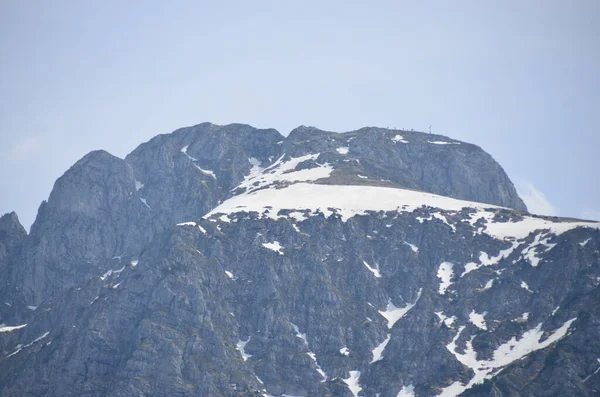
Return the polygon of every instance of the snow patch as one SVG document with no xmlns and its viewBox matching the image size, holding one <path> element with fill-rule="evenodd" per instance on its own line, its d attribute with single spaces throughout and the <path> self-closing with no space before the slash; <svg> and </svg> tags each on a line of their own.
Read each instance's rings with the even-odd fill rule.
<svg viewBox="0 0 600 397">
<path fill-rule="evenodd" d="M 416 217 L 416 221 L 417 219 L 421 224 L 425 221 L 432 221 L 433 219 L 437 219 L 441 221 L 452 229 L 453 232 L 456 232 L 456 228 L 453 224 L 449 223 L 446 217 L 442 214 L 438 212 L 434 212 L 429 214 L 429 216 L 425 217 Z"/>
<path fill-rule="evenodd" d="M 339 147 L 341 148 L 337 148 L 336 151 L 340 154 L 344 155 L 348 154 L 349 150 L 349 147 Z"/>
<path fill-rule="evenodd" d="M 151 206 L 148 204 L 146 199 L 144 198 L 140 198 L 140 200 L 145 206 L 151 210 L 152 210 Z"/>
<path fill-rule="evenodd" d="M 251 156 L 248 160 L 252 167 L 251 168 L 249 174 L 244 177 L 244 179 L 239 186 L 230 191 L 235 191 L 237 188 L 242 187 L 248 188 L 252 184 L 254 179 L 258 178 L 263 170 L 261 166 L 261 162 L 257 159 Z"/>
<path fill-rule="evenodd" d="M 322 377 L 323 378 L 321 382 L 325 382 L 327 380 L 327 376 L 318 363 L 316 355 L 311 351 L 310 351 L 306 353 L 313 361 L 315 363 L 316 369 L 316 370 Z"/>
<path fill-rule="evenodd" d="M 418 293 L 415 302 L 409 304 L 404 307 L 400 308 L 395 306 L 389 298 L 389 300 L 385 311 L 378 311 L 388 322 L 388 328 L 391 329 L 395 323 L 403 317 L 415 306 L 418 301 L 420 297 L 422 292 L 422 287 Z"/>
<path fill-rule="evenodd" d="M 252 165 L 250 175 L 248 176 L 251 176 L 253 174 L 257 175 L 260 173 L 261 167 L 261 161 L 256 158 L 252 157 L 248 159 L 249 163 Z"/>
<path fill-rule="evenodd" d="M 189 155 L 187 152 L 189 145 L 187 145 L 180 149 L 180 153 L 181 152 L 186 155 L 187 158 L 194 162 L 198 161 L 197 160 L 197 159 Z"/>
<path fill-rule="evenodd" d="M 210 176 L 216 180 L 217 178 L 214 172 L 210 170 L 207 170 L 202 168 L 196 164 L 194 164 L 195 167 L 204 174 Z"/>
<path fill-rule="evenodd" d="M 226 271 L 224 272 L 230 279 L 235 280 L 235 278 L 233 274 L 229 271 Z"/>
<path fill-rule="evenodd" d="M 512 321 L 515 322 L 524 322 L 528 321 L 529 315 L 530 314 L 529 312 L 525 312 L 519 317 Z"/>
<path fill-rule="evenodd" d="M 593 373 L 585 378 L 582 382 L 583 383 L 584 383 L 591 378 L 591 376 L 598 374 L 600 371 L 600 367 L 598 367 Z M 600 358 L 597 358 L 597 362 L 600 363 Z"/>
<path fill-rule="evenodd" d="M 477 360 L 477 354 L 473 348 L 472 341 L 474 337 L 467 341 L 464 353 L 457 352 L 457 347 L 456 342 L 460 336 L 465 327 L 460 327 L 458 332 L 451 343 L 445 346 L 456 358 L 460 362 L 473 370 L 475 374 L 473 378 L 465 385 L 460 382 L 455 382 L 442 390 L 438 396 L 443 397 L 455 397 L 476 384 L 481 384 L 486 379 L 490 379 L 500 372 L 501 369 L 515 361 L 520 359 L 535 351 L 545 348 L 565 337 L 571 325 L 578 318 L 574 318 L 564 323 L 561 327 L 552 332 L 544 341 L 540 341 L 546 332 L 541 330 L 543 323 L 539 323 L 537 327 L 526 332 L 522 335 L 520 339 L 513 337 L 507 342 L 499 346 L 494 352 L 492 360 Z"/>
<path fill-rule="evenodd" d="M 521 281 L 520 286 L 522 288 L 526 290 L 531 293 L 533 292 L 529 287 L 527 283 L 525 281 Z"/>
<path fill-rule="evenodd" d="M 182 222 L 184 223 L 179 223 L 175 225 L 177 226 L 193 226 L 195 227 L 197 225 L 196 222 Z"/>
<path fill-rule="evenodd" d="M 456 232 L 456 227 L 452 224 L 448 222 L 447 218 L 443 215 L 440 213 L 436 212 L 431 214 L 432 217 L 440 220 L 447 225 L 455 232 Z"/>
<path fill-rule="evenodd" d="M 4 359 L 8 358 L 17 354 L 24 349 L 29 347 L 45 338 L 49 335 L 49 332 L 45 333 L 28 344 L 24 345 L 18 344 L 16 350 L 5 357 Z"/>
<path fill-rule="evenodd" d="M 494 214 L 487 212 L 480 212 L 475 216 L 482 217 L 487 221 L 485 233 L 497 239 L 523 239 L 535 231 L 546 230 L 551 234 L 558 235 L 578 227 L 596 229 L 600 229 L 600 222 L 554 222 L 550 220 L 529 216 L 524 216 L 522 220 L 515 222 L 490 222 Z"/>
<path fill-rule="evenodd" d="M 486 252 L 480 251 L 479 263 L 470 262 L 465 265 L 465 269 L 460 277 L 462 277 L 470 272 L 479 268 L 483 266 L 493 266 L 499 264 L 500 261 L 508 257 L 519 246 L 519 242 L 513 242 L 511 247 L 500 251 L 498 255 L 494 257 L 490 257 Z"/>
<path fill-rule="evenodd" d="M 372 357 L 373 357 L 370 363 L 371 364 L 375 363 L 383 358 L 383 352 L 385 348 L 389 342 L 391 338 L 391 334 L 387 334 L 387 336 L 385 340 L 372 350 Z"/>
<path fill-rule="evenodd" d="M 340 354 L 347 356 L 350 354 L 350 350 L 346 347 L 344 347 L 339 350 Z"/>
<path fill-rule="evenodd" d="M 481 314 L 476 313 L 473 309 L 472 311 L 469 315 L 469 322 L 470 322 L 480 329 L 485 330 L 487 330 L 487 326 L 485 321 L 484 318 L 487 313 L 488 312 L 485 312 Z"/>
<path fill-rule="evenodd" d="M 585 247 L 583 246 L 587 245 L 588 242 L 591 241 L 591 238 L 589 238 L 584 241 L 579 243 L 580 246 Z"/>
<path fill-rule="evenodd" d="M 411 383 L 411 385 L 405 386 L 400 390 L 396 397 L 415 397 L 414 391 L 414 387 Z"/>
<path fill-rule="evenodd" d="M 416 245 L 409 243 L 405 241 L 404 244 L 407 245 L 411 248 L 413 252 L 417 253 L 419 250 L 419 249 Z"/>
<path fill-rule="evenodd" d="M 283 252 L 281 251 L 283 248 L 278 241 L 275 241 L 271 243 L 263 243 L 262 246 L 268 249 L 278 253 L 279 255 L 283 255 Z"/>
<path fill-rule="evenodd" d="M 381 274 L 379 268 L 379 267 L 376 263 L 376 267 L 374 268 L 370 266 L 367 262 L 363 260 L 363 263 L 368 270 L 373 273 L 373 275 L 377 278 L 381 278 Z"/>
<path fill-rule="evenodd" d="M 354 397 L 358 397 L 359 392 L 363 390 L 360 386 L 359 382 L 361 373 L 360 371 L 355 370 L 353 371 L 349 371 L 349 377 L 345 379 L 343 377 L 342 380 L 347 385 L 349 389 L 352 393 Z"/>
<path fill-rule="evenodd" d="M 255 161 L 250 173 L 234 190 L 243 189 L 244 193 L 233 197 L 234 198 L 247 195 L 255 191 L 277 183 L 285 182 L 289 183 L 296 182 L 307 182 L 329 177 L 334 168 L 328 164 L 320 164 L 316 167 L 308 169 L 295 170 L 297 166 L 304 161 L 317 160 L 319 153 L 315 154 L 309 154 L 304 156 L 292 158 L 285 162 L 282 160 L 285 155 L 281 156 L 275 163 L 264 169 L 260 169 L 258 165 Z"/>
<path fill-rule="evenodd" d="M 245 352 L 245 348 L 246 344 L 250 341 L 251 337 L 250 337 L 245 341 L 241 340 L 240 339 L 236 345 L 236 351 L 237 349 L 240 353 L 242 357 L 243 361 L 247 361 L 248 359 L 252 357 L 252 355 L 248 354 Z"/>
<path fill-rule="evenodd" d="M 439 312 L 435 312 L 436 316 L 440 319 L 440 322 L 443 322 L 447 327 L 452 328 L 454 323 L 457 319 L 457 317 L 456 316 L 448 317 L 441 311 Z"/>
<path fill-rule="evenodd" d="M 125 266 L 124 265 L 121 269 L 115 270 L 109 269 L 111 270 L 109 270 L 101 276 L 100 277 L 100 278 L 103 282 L 105 279 L 113 274 L 118 274 L 122 272 L 125 268 Z"/>
<path fill-rule="evenodd" d="M 443 145 L 460 144 L 459 142 L 455 142 L 439 141 L 428 141 L 428 143 L 432 144 Z"/>
<path fill-rule="evenodd" d="M 144 184 L 137 180 L 135 180 L 135 190 L 138 191 L 144 188 L 145 185 Z"/>
<path fill-rule="evenodd" d="M 487 290 L 491 288 L 492 288 L 493 284 L 495 279 L 490 279 L 485 285 L 482 290 L 483 291 Z"/>
<path fill-rule="evenodd" d="M 475 270 L 482 266 L 481 265 L 477 263 L 473 262 L 468 262 L 470 263 L 465 264 L 465 269 L 461 275 L 460 277 L 462 278 L 465 275 L 469 273 L 474 270 Z"/>
<path fill-rule="evenodd" d="M 406 141 L 402 135 L 396 134 L 391 140 L 396 143 L 400 142 L 403 143 L 408 143 L 408 141 Z"/>
<path fill-rule="evenodd" d="M 15 330 L 21 329 L 27 326 L 27 324 L 12 326 L 7 326 L 4 324 L 0 324 L 0 333 L 9 332 L 11 332 Z"/>
<path fill-rule="evenodd" d="M 438 291 L 439 295 L 444 295 L 449 287 L 454 283 L 451 280 L 454 275 L 453 268 L 453 264 L 449 262 L 444 262 L 438 267 L 437 277 L 441 280 Z"/>
<path fill-rule="evenodd" d="M 545 248 L 543 252 L 546 252 L 552 249 L 557 244 L 551 244 L 547 242 L 554 236 L 550 235 L 546 235 L 546 239 L 541 237 L 545 234 L 541 233 L 536 235 L 534 241 L 526 248 L 521 252 L 524 258 L 528 260 L 533 267 L 537 267 L 539 265 L 540 259 L 537 252 L 538 248 Z"/>
<path fill-rule="evenodd" d="M 226 223 L 230 223 L 230 221 L 229 217 L 225 214 L 224 214 L 219 217 L 219 219 L 220 221 Z"/>
<path fill-rule="evenodd" d="M 308 342 L 305 333 L 301 333 L 299 330 L 298 326 L 293 323 L 291 323 L 292 327 L 293 327 L 297 337 L 303 340 L 304 344 L 307 346 L 308 346 Z"/>
</svg>

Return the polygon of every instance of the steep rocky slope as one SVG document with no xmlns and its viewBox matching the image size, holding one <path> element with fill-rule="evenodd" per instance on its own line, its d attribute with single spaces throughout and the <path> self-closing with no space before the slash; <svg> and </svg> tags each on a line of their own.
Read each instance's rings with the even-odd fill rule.
<svg viewBox="0 0 600 397">
<path fill-rule="evenodd" d="M 339 396 L 513 396 L 593 396 L 600 388 L 600 223 L 529 215 L 502 168 L 480 148 L 437 135 L 372 128 L 338 134 L 301 126 L 285 138 L 273 130 L 259 130 L 243 125 L 217 126 L 207 123 L 151 139 L 122 160 L 101 151 L 88 154 L 58 180 L 47 203 L 43 203 L 29 237 L 12 214 L 0 220 L 0 272 L 5 287 L 0 293 L 0 395 L 174 396 L 252 395 Z"/>
</svg>

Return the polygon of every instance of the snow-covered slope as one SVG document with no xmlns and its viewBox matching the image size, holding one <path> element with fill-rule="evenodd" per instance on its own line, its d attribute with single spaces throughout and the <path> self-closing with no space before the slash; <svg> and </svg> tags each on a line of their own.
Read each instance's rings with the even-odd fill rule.
<svg viewBox="0 0 600 397">
<path fill-rule="evenodd" d="M 499 239 L 523 239 L 533 231 L 544 230 L 556 235 L 577 227 L 600 228 L 600 222 L 568 221 L 560 219 L 521 214 L 514 215 L 514 219 L 503 221 L 494 221 L 497 211 L 509 209 L 493 205 L 456 199 L 419 191 L 388 187 L 364 185 L 356 186 L 336 184 L 330 177 L 334 169 L 330 164 L 320 164 L 316 162 L 320 154 L 315 153 L 283 161 L 284 155 L 268 168 L 262 170 L 253 168 L 251 172 L 237 188 L 233 189 L 237 194 L 220 204 L 203 218 L 208 218 L 242 212 L 255 212 L 270 219 L 289 218 L 301 220 L 307 217 L 321 214 L 326 217 L 336 214 L 345 222 L 353 216 L 382 211 L 413 212 L 421 207 L 429 208 L 430 217 L 437 217 L 447 222 L 441 212 L 453 214 L 464 212 L 469 214 L 469 222 L 472 226 L 481 221 L 479 231 Z M 309 164 L 310 168 L 302 167 L 303 164 Z"/>
</svg>

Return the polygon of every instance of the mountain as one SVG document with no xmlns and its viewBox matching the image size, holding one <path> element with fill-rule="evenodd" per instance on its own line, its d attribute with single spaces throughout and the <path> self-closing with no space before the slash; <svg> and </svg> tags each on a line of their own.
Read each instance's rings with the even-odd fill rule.
<svg viewBox="0 0 600 397">
<path fill-rule="evenodd" d="M 503 169 L 479 147 L 438 135 L 369 127 L 341 134 L 301 126 L 285 137 L 273 129 L 263 130 L 240 124 L 221 126 L 204 123 L 150 139 L 122 160 L 100 150 L 86 155 L 57 180 L 47 202 L 43 202 L 28 236 L 13 213 L 0 218 L 0 377 L 0 396 L 400 396 L 594 396 L 600 388 L 600 223 L 529 214 Z"/>
</svg>

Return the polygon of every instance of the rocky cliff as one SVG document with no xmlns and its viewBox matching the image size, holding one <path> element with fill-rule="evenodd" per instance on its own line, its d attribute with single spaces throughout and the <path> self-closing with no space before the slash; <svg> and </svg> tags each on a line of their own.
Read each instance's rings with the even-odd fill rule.
<svg viewBox="0 0 600 397">
<path fill-rule="evenodd" d="M 47 202 L 43 202 L 29 236 L 12 213 L 0 219 L 0 299 L 0 396 L 34 396 L 237 396 L 241 395 L 304 396 L 593 396 L 600 388 L 600 223 L 529 215 L 508 177 L 492 158 L 476 146 L 440 136 L 415 132 L 370 128 L 339 134 L 301 126 L 284 138 L 276 130 L 260 130 L 244 125 L 218 126 L 206 123 L 150 139 L 122 160 L 103 152 L 91 152 L 58 179 Z"/>
</svg>

